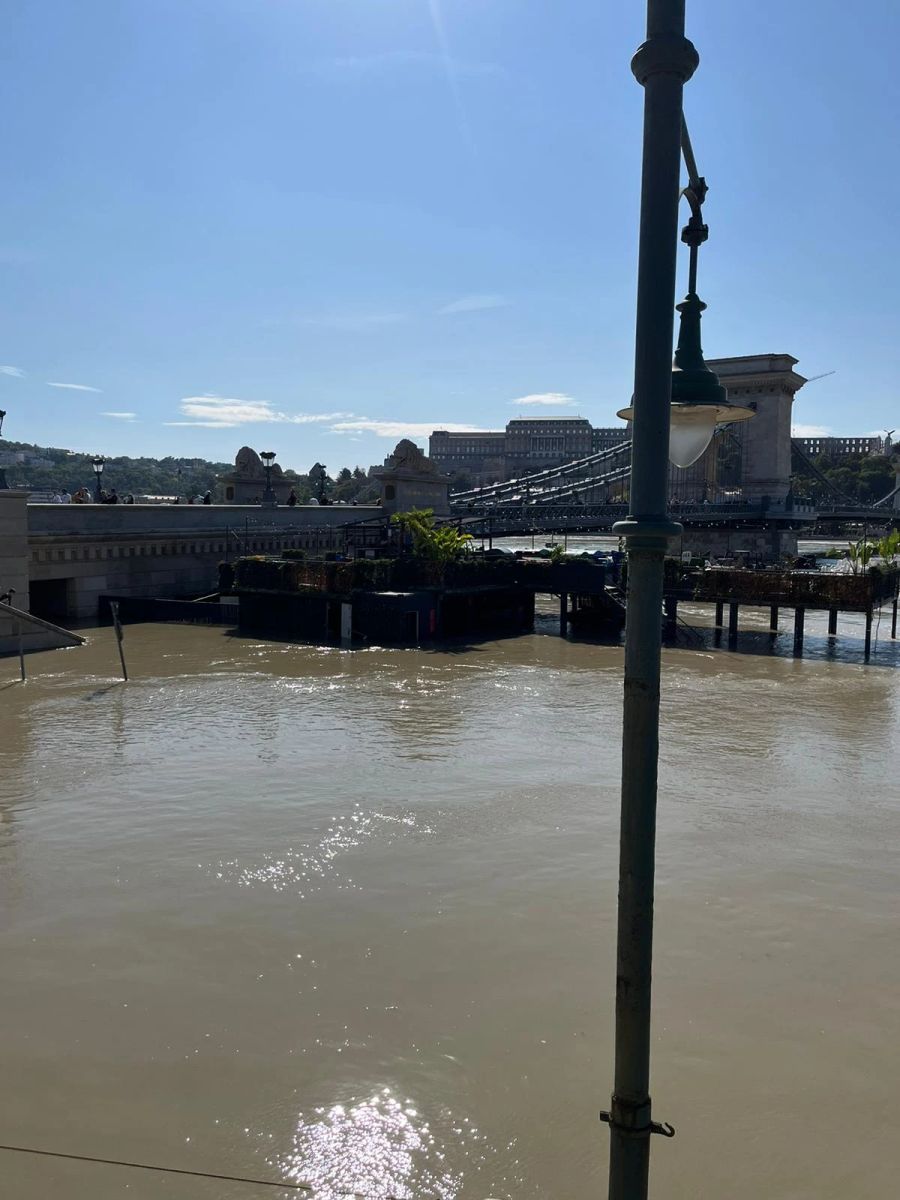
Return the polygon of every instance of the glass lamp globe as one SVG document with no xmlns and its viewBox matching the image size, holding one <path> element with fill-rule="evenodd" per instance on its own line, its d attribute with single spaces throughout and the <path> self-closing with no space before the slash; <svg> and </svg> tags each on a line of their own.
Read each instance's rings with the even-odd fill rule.
<svg viewBox="0 0 900 1200">
<path fill-rule="evenodd" d="M 678 468 L 687 468 L 699 459 L 710 443 L 717 423 L 717 408 L 713 405 L 672 404 L 670 413 L 669 459 Z"/>
<path fill-rule="evenodd" d="M 670 417 L 669 459 L 676 467 L 687 468 L 697 461 L 709 445 L 716 426 L 745 420 L 754 416 L 754 409 L 729 402 L 726 389 L 704 361 L 700 339 L 700 321 L 705 305 L 695 293 L 690 293 L 677 309 L 681 315 L 679 338 L 673 366 Z M 618 415 L 630 423 L 633 419 L 634 409 L 633 405 L 619 411 Z"/>
</svg>

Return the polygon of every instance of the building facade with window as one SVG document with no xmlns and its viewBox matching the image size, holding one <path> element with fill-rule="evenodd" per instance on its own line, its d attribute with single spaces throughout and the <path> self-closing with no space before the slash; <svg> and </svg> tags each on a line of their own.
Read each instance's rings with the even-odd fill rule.
<svg viewBox="0 0 900 1200">
<path fill-rule="evenodd" d="M 823 456 L 833 462 L 838 462 L 854 456 L 862 456 L 879 455 L 885 452 L 885 439 L 876 435 L 865 435 L 861 436 L 843 436 L 799 437 L 793 439 L 808 457 Z"/>
<path fill-rule="evenodd" d="M 625 423 L 616 427 L 593 427 L 592 432 L 592 453 L 597 454 L 614 448 L 629 440 L 631 436 L 630 427 Z"/>
<path fill-rule="evenodd" d="M 506 466 L 511 478 L 527 471 L 541 470 L 588 456 L 592 453 L 592 426 L 587 419 L 579 417 L 548 417 L 544 418 L 515 418 L 508 423 L 506 429 Z"/>
<path fill-rule="evenodd" d="M 468 474 L 474 484 L 489 484 L 580 459 L 621 444 L 629 439 L 628 425 L 594 429 L 586 418 L 573 416 L 525 417 L 510 419 L 504 431 L 457 431 L 435 430 L 429 440 L 429 456 L 444 472 Z"/>
<path fill-rule="evenodd" d="M 450 474 L 463 473 L 471 477 L 473 484 L 490 483 L 503 480 L 505 476 L 505 450 L 506 436 L 504 431 L 457 431 L 435 430 L 429 438 L 429 458 L 443 471 Z"/>
</svg>

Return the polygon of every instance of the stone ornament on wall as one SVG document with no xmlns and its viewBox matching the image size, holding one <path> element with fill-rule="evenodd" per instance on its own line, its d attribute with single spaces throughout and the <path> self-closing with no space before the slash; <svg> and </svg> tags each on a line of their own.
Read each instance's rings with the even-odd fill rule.
<svg viewBox="0 0 900 1200">
<path fill-rule="evenodd" d="M 234 470 L 222 479 L 225 490 L 225 499 L 227 503 L 250 504 L 259 502 L 266 487 L 266 471 L 259 454 L 249 446 L 244 446 L 238 452 L 235 458 Z M 272 486 L 281 504 L 285 502 L 290 489 L 290 482 L 284 478 L 281 466 L 274 462 L 271 467 Z"/>
<path fill-rule="evenodd" d="M 414 509 L 431 509 L 438 515 L 444 515 L 449 512 L 449 478 L 421 449 L 408 439 L 402 439 L 387 460 L 385 469 L 374 476 L 381 483 L 383 511 L 387 514 Z"/>
<path fill-rule="evenodd" d="M 443 474 L 432 460 L 414 443 L 408 439 L 402 439 L 397 445 L 389 460 L 389 467 L 393 470 L 406 470 L 424 475 L 439 476 Z"/>
<path fill-rule="evenodd" d="M 238 452 L 235 459 L 235 473 L 255 477 L 264 475 L 264 469 L 258 453 L 248 446 L 244 446 Z"/>
</svg>

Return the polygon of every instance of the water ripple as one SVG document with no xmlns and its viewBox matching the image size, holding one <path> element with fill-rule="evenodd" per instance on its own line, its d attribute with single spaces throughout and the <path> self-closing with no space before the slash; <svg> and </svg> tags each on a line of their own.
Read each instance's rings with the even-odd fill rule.
<svg viewBox="0 0 900 1200">
<path fill-rule="evenodd" d="M 485 1137 L 467 1118 L 457 1119 L 449 1111 L 441 1114 L 441 1124 L 447 1124 L 447 1141 L 434 1131 L 409 1100 L 402 1102 L 386 1087 L 366 1100 L 316 1109 L 307 1117 L 300 1112 L 289 1152 L 271 1159 L 269 1164 L 282 1172 L 288 1181 L 310 1183 L 314 1189 L 315 1200 L 335 1200 L 356 1193 L 373 1200 L 453 1200 L 461 1194 L 465 1172 L 447 1165 L 464 1157 L 473 1173 L 480 1174 L 495 1156 Z"/>
<path fill-rule="evenodd" d="M 391 839 L 413 833 L 429 835 L 433 832 L 430 827 L 420 822 L 415 813 L 405 812 L 395 815 L 374 811 L 365 814 L 357 803 L 353 813 L 347 817 L 333 819 L 319 842 L 289 849 L 279 854 L 266 854 L 259 863 L 248 865 L 237 859 L 221 861 L 210 871 L 219 879 L 246 887 L 266 886 L 276 891 L 294 891 L 301 899 L 320 890 L 326 881 L 333 881 L 340 889 L 361 890 L 350 876 L 341 871 L 338 859 L 377 836 L 386 836 Z"/>
</svg>

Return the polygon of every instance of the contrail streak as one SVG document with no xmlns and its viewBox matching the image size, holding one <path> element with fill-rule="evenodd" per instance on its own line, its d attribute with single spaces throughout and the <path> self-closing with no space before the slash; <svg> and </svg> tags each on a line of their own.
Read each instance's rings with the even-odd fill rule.
<svg viewBox="0 0 900 1200">
<path fill-rule="evenodd" d="M 462 100 L 455 65 L 451 54 L 440 8 L 440 0 L 428 0 L 429 10 L 445 72 L 456 112 L 459 132 L 461 138 L 469 150 L 474 154 L 476 148 Z"/>
</svg>

